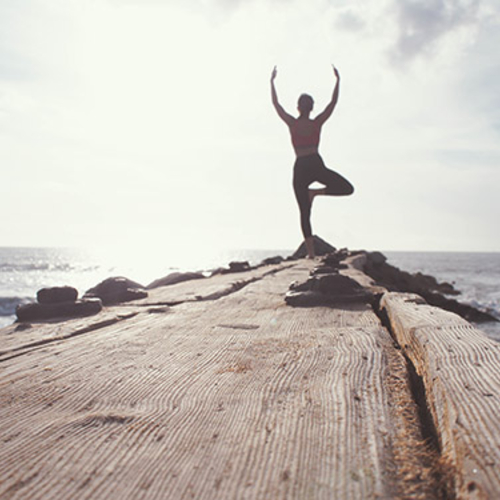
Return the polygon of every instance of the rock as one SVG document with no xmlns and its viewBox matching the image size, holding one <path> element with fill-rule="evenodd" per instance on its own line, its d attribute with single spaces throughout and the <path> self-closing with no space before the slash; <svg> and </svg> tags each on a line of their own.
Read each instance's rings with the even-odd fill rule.
<svg viewBox="0 0 500 500">
<path fill-rule="evenodd" d="M 321 265 L 314 268 L 311 273 L 313 275 L 328 274 L 332 274 L 337 272 L 338 270 L 338 265 L 337 267 L 333 267 L 328 265 Z"/>
<path fill-rule="evenodd" d="M 220 267 L 210 270 L 210 274 L 211 278 L 213 276 L 224 274 L 229 272 L 228 269 L 221 267 Z"/>
<path fill-rule="evenodd" d="M 43 288 L 37 292 L 37 299 L 40 304 L 54 304 L 64 302 L 73 302 L 77 300 L 78 296 L 78 292 L 75 288 L 68 286 L 59 287 Z"/>
<path fill-rule="evenodd" d="M 452 299 L 447 298 L 439 293 L 427 291 L 428 292 L 421 293 L 422 297 L 426 300 L 428 304 L 456 313 L 468 321 L 479 323 L 482 322 L 499 322 L 497 318 L 485 311 L 480 310 L 467 304 L 464 304 Z"/>
<path fill-rule="evenodd" d="M 285 296 L 285 301 L 288 305 L 296 307 L 301 307 L 336 306 L 345 304 L 368 303 L 372 300 L 372 295 L 363 290 L 362 292 L 354 292 L 347 294 L 325 294 L 315 291 L 301 291 L 303 292 L 289 291 Z"/>
<path fill-rule="evenodd" d="M 135 282 L 123 277 L 112 277 L 105 280 L 89 290 L 85 293 L 84 298 L 91 298 L 95 297 L 101 299 L 104 305 L 111 305 L 139 299 L 146 298 L 148 295 L 143 286 Z"/>
<path fill-rule="evenodd" d="M 333 306 L 338 304 L 355 303 L 366 303 L 371 301 L 373 297 L 372 293 L 364 288 L 357 282 L 351 278 L 338 274 L 323 274 L 313 276 L 303 283 L 293 283 L 290 287 L 290 291 L 285 295 L 285 300 L 288 305 L 301 307 L 324 306 Z"/>
<path fill-rule="evenodd" d="M 385 257 L 379 252 L 366 253 L 367 259 L 363 271 L 375 280 L 376 284 L 392 291 L 418 294 L 426 300 L 429 304 L 455 313 L 467 320 L 475 322 L 498 321 L 494 316 L 485 311 L 480 310 L 474 307 L 443 296 L 445 295 L 459 295 L 460 293 L 449 283 L 439 283 L 433 276 L 425 275 L 419 272 L 412 274 L 401 270 L 387 263 Z"/>
<path fill-rule="evenodd" d="M 379 265 L 384 264 L 387 260 L 386 256 L 381 253 L 381 252 L 376 251 L 374 252 L 368 252 L 367 255 L 368 259 L 372 262 L 373 265 Z"/>
<path fill-rule="evenodd" d="M 374 279 L 378 285 L 383 286 L 389 290 L 412 293 L 422 295 L 430 291 L 449 294 L 447 295 L 457 295 L 461 293 L 448 283 L 439 283 L 433 276 L 425 275 L 419 272 L 411 274 L 387 263 L 384 256 L 379 252 L 367 253 L 367 260 L 364 267 L 364 272 Z"/>
<path fill-rule="evenodd" d="M 267 258 L 262 261 L 261 265 L 274 265 L 279 264 L 284 261 L 284 258 L 283 257 L 278 255 L 279 256 L 269 257 Z"/>
<path fill-rule="evenodd" d="M 147 286 L 147 289 L 152 289 L 160 287 L 167 286 L 186 281 L 205 278 L 203 274 L 199 272 L 174 272 L 164 277 L 154 281 Z"/>
<path fill-rule="evenodd" d="M 322 269 L 329 268 L 336 272 L 340 269 L 344 269 L 349 267 L 341 262 L 350 255 L 346 252 L 340 250 L 338 251 L 332 252 L 325 255 L 321 260 L 322 264 L 313 270 L 313 275 L 316 271 L 320 274 Z"/>
<path fill-rule="evenodd" d="M 355 280 L 346 276 L 338 274 L 330 274 L 313 278 L 312 289 L 325 294 L 337 295 L 356 293 L 365 289 Z"/>
<path fill-rule="evenodd" d="M 325 254 L 331 253 L 336 251 L 335 247 L 334 247 L 319 237 L 315 235 L 313 237 L 315 253 L 318 256 L 327 255 Z M 307 257 L 307 250 L 304 242 L 302 242 L 298 249 L 293 253 L 291 257 L 292 259 L 303 258 Z"/>
<path fill-rule="evenodd" d="M 226 274 L 240 272 L 248 271 L 252 269 L 248 261 L 233 261 L 229 263 L 229 268 L 220 267 L 211 271 L 211 276 L 222 274 Z"/>
<path fill-rule="evenodd" d="M 96 314 L 102 310 L 102 303 L 100 299 L 94 298 L 90 298 L 81 300 L 53 303 L 39 303 L 37 302 L 21 305 L 16 308 L 16 313 L 18 320 L 22 322 L 29 321 L 34 321 L 47 320 L 61 318 L 70 318 L 86 316 Z"/>
<path fill-rule="evenodd" d="M 211 275 L 222 274 L 226 274 L 240 272 L 248 271 L 252 269 L 248 261 L 233 261 L 229 263 L 229 268 L 219 268 L 212 271 Z"/>
<path fill-rule="evenodd" d="M 248 261 L 233 261 L 229 263 L 229 272 L 241 272 L 250 270 L 250 265 Z"/>
</svg>

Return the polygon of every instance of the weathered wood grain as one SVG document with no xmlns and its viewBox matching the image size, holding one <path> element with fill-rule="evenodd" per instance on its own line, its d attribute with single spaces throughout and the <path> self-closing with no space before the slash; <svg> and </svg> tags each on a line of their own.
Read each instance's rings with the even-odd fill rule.
<svg viewBox="0 0 500 500">
<path fill-rule="evenodd" d="M 343 309 L 317 308 L 289 308 L 283 301 L 289 282 L 306 277 L 312 264 L 299 264 L 280 273 L 264 275 L 238 291 L 212 301 L 195 301 L 152 313 L 140 305 L 135 315 L 86 335 L 68 336 L 52 343 L 22 351 L 19 356 L 0 362 L 0 499 L 143 499 L 259 499 L 404 498 L 433 498 L 425 462 L 418 457 L 419 439 L 414 409 L 406 381 L 404 361 L 373 311 L 366 304 Z"/>
<path fill-rule="evenodd" d="M 100 330 L 103 326 L 113 324 L 143 312 L 164 312 L 169 305 L 201 300 L 215 300 L 242 288 L 248 284 L 267 276 L 288 268 L 292 264 L 286 263 L 276 265 L 262 266 L 244 273 L 234 273 L 214 276 L 209 279 L 183 282 L 150 290 L 147 298 L 104 308 L 102 312 L 91 317 L 70 319 L 66 318 L 56 319 L 51 321 L 14 324 L 0 330 L 0 360 L 9 358 L 30 349 L 50 343 L 56 342 L 74 336 Z"/>
<path fill-rule="evenodd" d="M 387 293 L 382 297 L 381 308 L 386 312 L 395 336 L 423 380 L 428 404 L 433 417 L 444 456 L 453 467 L 457 498 L 491 499 L 500 498 L 500 346 L 459 316 L 428 305 L 418 295 L 395 293 Z"/>
</svg>

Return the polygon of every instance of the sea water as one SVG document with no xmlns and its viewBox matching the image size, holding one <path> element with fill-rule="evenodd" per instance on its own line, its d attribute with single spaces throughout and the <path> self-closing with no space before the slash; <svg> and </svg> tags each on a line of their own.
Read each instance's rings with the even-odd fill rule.
<svg viewBox="0 0 500 500">
<path fill-rule="evenodd" d="M 246 250 L 175 252 L 168 250 L 137 249 L 132 252 L 126 252 L 52 248 L 16 248 L 0 247 L 0 327 L 10 324 L 15 320 L 15 308 L 17 304 L 35 300 L 36 291 L 44 287 L 67 285 L 74 286 L 81 294 L 104 279 L 111 276 L 124 276 L 145 285 L 174 271 L 207 270 L 226 265 L 233 260 L 247 260 L 253 265 L 267 257 L 277 255 L 288 256 L 291 250 Z M 409 272 L 421 272 L 435 276 L 438 280 L 452 283 L 462 293 L 456 299 L 488 311 L 500 320 L 500 253 L 420 252 L 400 252 L 384 251 L 389 263 Z M 478 325 L 489 336 L 500 341 L 500 323 L 491 322 Z"/>
<path fill-rule="evenodd" d="M 411 273 L 419 271 L 434 276 L 440 282 L 446 281 L 454 285 L 462 294 L 452 298 L 488 312 L 495 317 L 500 320 L 500 253 L 432 252 L 389 252 L 383 252 L 389 263 Z M 500 341 L 500 322 L 488 322 L 475 325 L 494 339 Z"/>
<path fill-rule="evenodd" d="M 228 250 L 224 251 L 205 248 L 201 250 L 144 248 L 124 249 L 119 250 L 54 248 L 26 248 L 0 247 L 0 328 L 15 322 L 15 309 L 18 304 L 34 301 L 38 290 L 45 287 L 69 285 L 75 287 L 81 296 L 90 288 L 109 277 L 116 276 L 124 276 L 145 286 L 157 279 L 177 271 L 208 271 L 228 264 L 232 261 L 248 261 L 253 266 L 267 257 L 278 255 L 286 256 L 291 253 L 286 250 Z"/>
</svg>

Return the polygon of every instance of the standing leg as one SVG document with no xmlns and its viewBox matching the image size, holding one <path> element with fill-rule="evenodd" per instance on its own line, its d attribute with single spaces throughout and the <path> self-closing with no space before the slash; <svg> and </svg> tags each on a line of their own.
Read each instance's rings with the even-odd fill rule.
<svg viewBox="0 0 500 500">
<path fill-rule="evenodd" d="M 309 198 L 309 191 L 308 187 L 311 181 L 308 181 L 307 177 L 301 173 L 301 170 L 296 168 L 294 171 L 294 176 L 293 185 L 296 198 L 299 206 L 301 227 L 304 237 L 309 259 L 315 257 L 311 225 L 310 221 L 311 211 L 311 202 Z"/>
</svg>

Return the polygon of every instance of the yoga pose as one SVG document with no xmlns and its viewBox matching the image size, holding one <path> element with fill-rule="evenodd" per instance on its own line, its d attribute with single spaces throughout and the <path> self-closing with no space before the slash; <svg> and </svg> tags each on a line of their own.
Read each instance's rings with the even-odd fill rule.
<svg viewBox="0 0 500 500">
<path fill-rule="evenodd" d="M 310 220 L 312 203 L 315 196 L 320 195 L 334 195 L 339 196 L 352 194 L 354 189 L 350 182 L 337 173 L 326 168 L 318 151 L 321 129 L 323 125 L 331 115 L 338 101 L 340 76 L 337 69 L 333 66 L 336 82 L 331 101 L 327 106 L 324 111 L 313 119 L 309 116 L 313 108 L 314 101 L 310 95 L 302 94 L 298 100 L 298 108 L 299 116 L 296 118 L 287 113 L 279 103 L 274 82 L 277 75 L 277 67 L 273 69 L 271 80 L 272 102 L 280 118 L 284 120 L 290 129 L 292 143 L 296 154 L 296 160 L 294 165 L 293 184 L 295 195 L 299 206 L 301 225 L 309 258 L 315 257 L 311 225 Z M 309 185 L 316 181 L 326 186 L 323 188 L 310 190 Z"/>
</svg>

